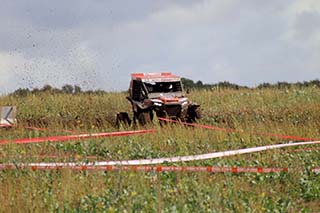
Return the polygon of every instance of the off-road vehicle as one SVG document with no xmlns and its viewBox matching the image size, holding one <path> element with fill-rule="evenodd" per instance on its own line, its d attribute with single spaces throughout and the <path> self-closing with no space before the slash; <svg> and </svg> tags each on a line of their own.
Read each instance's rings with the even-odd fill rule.
<svg viewBox="0 0 320 213">
<path fill-rule="evenodd" d="M 152 121 L 155 113 L 157 117 L 173 119 L 191 123 L 200 118 L 200 105 L 193 103 L 186 97 L 181 80 L 181 78 L 170 73 L 165 72 L 163 73 L 135 73 L 131 75 L 131 80 L 129 90 L 129 95 L 127 98 L 130 102 L 132 106 L 134 124 L 138 122 L 141 126 Z M 122 112 L 117 114 L 117 120 L 126 122 L 128 124 L 132 123 L 127 113 Z"/>
</svg>

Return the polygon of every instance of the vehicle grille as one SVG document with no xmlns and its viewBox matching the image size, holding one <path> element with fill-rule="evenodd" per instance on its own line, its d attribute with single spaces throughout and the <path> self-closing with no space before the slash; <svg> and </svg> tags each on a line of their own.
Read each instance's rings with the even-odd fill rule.
<svg viewBox="0 0 320 213">
<path fill-rule="evenodd" d="M 180 116 L 181 110 L 181 106 L 179 105 L 166 105 L 165 108 L 165 110 L 168 116 L 171 117 L 176 117 Z"/>
</svg>

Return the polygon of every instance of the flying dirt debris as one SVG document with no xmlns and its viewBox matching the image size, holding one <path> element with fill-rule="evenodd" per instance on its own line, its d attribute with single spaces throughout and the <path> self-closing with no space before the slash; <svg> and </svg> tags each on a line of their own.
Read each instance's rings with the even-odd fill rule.
<svg viewBox="0 0 320 213">
<path fill-rule="evenodd" d="M 181 78 L 170 73 L 165 72 L 163 73 L 135 73 L 131 74 L 131 79 L 129 91 L 129 95 L 127 98 L 130 102 L 132 106 L 133 118 L 133 123 L 136 124 L 145 125 L 153 121 L 154 114 L 158 117 L 171 119 L 191 123 L 196 122 L 197 119 L 200 119 L 200 105 L 192 102 L 186 97 L 181 80 Z M 117 114 L 117 124 L 124 123 L 122 124 L 130 125 L 132 121 L 127 112 L 121 112 Z"/>
</svg>

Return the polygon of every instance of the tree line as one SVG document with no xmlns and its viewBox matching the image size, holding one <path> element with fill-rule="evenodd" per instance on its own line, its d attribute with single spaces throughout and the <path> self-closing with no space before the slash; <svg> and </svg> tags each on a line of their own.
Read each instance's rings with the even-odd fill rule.
<svg viewBox="0 0 320 213">
<path fill-rule="evenodd" d="M 76 85 L 67 84 L 59 88 L 48 85 L 44 85 L 41 89 L 37 88 L 32 89 L 26 88 L 20 88 L 14 91 L 11 95 L 18 96 L 26 96 L 30 94 L 48 93 L 55 94 L 102 94 L 107 92 L 103 90 L 88 90 L 84 91 L 80 86 Z M 213 84 L 207 84 L 200 81 L 196 81 L 195 83 L 192 79 L 182 78 L 183 87 L 187 90 L 192 89 L 233 89 L 237 90 L 242 89 L 251 89 L 248 87 L 239 85 L 225 81 Z M 320 87 L 320 82 L 317 78 L 316 80 L 292 83 L 284 82 L 278 82 L 273 84 L 269 83 L 262 83 L 254 88 L 261 89 L 268 88 L 287 89 L 295 87 L 295 88 L 316 87 Z"/>
<path fill-rule="evenodd" d="M 201 81 L 196 81 L 195 83 L 192 79 L 182 78 L 182 82 L 183 84 L 185 89 L 212 89 L 216 88 L 227 89 L 236 89 L 234 90 L 243 89 L 247 89 L 251 88 L 247 86 L 243 86 L 232 83 L 225 81 L 217 83 L 211 84 L 206 84 Z M 283 89 L 296 88 L 315 87 L 319 87 L 320 89 L 320 80 L 316 79 L 316 80 L 307 81 L 291 83 L 286 82 L 268 83 L 262 83 L 251 89 L 258 88 L 256 89 L 272 88 Z"/>
<path fill-rule="evenodd" d="M 14 91 L 11 95 L 18 96 L 26 96 L 30 94 L 50 93 L 51 94 L 99 94 L 106 93 L 106 91 L 100 90 L 88 90 L 84 91 L 80 86 L 76 85 L 66 84 L 60 88 L 57 88 L 47 84 L 48 85 L 45 85 L 41 88 L 35 88 L 31 89 L 27 88 L 20 88 Z"/>
</svg>

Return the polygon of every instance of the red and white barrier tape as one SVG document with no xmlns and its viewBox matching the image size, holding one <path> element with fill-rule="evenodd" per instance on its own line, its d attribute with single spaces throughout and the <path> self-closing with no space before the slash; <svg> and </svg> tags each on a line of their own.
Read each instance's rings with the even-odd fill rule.
<svg viewBox="0 0 320 213">
<path fill-rule="evenodd" d="M 77 135 L 57 136 L 44 137 L 32 138 L 26 138 L 11 140 L 0 140 L 0 145 L 5 144 L 11 143 L 18 144 L 39 143 L 42 142 L 60 142 L 74 140 L 84 139 L 97 138 L 108 137 L 125 136 L 136 135 L 141 134 L 154 133 L 157 131 L 153 129 L 150 130 L 136 130 L 128 131 L 112 132 L 102 133 L 82 134 Z"/>
<path fill-rule="evenodd" d="M 12 127 L 14 125 L 6 124 L 0 124 L 0 127 Z"/>
<path fill-rule="evenodd" d="M 7 158 L 27 158 L 32 159 L 30 158 L 47 159 L 71 159 L 69 158 L 78 159 L 93 159 L 104 158 L 101 156 L 88 156 L 84 155 L 84 156 L 76 154 L 77 153 L 71 153 L 69 154 L 58 155 L 52 154 L 47 154 L 31 155 L 27 155 L 7 156 Z M 312 148 L 305 148 L 290 150 L 285 150 L 282 152 L 287 153 L 292 153 L 310 151 L 316 151 L 320 150 L 320 147 L 314 147 Z M 4 158 L 5 156 L 0 154 L 0 158 Z"/>
<path fill-rule="evenodd" d="M 184 125 L 197 127 L 205 129 L 210 129 L 214 130 L 227 132 L 232 133 L 241 133 L 243 132 L 238 130 L 227 128 L 223 128 L 215 126 L 210 125 L 206 125 L 195 123 L 180 122 L 180 121 L 164 118 L 159 117 L 158 119 L 163 121 L 181 124 Z M 288 139 L 304 141 L 314 141 L 318 139 L 313 138 L 309 138 L 297 136 L 285 135 L 276 134 L 268 133 L 253 133 L 256 135 L 274 137 L 284 139 Z"/>
<path fill-rule="evenodd" d="M 306 145 L 316 144 L 320 144 L 320 141 L 313 141 L 309 142 L 301 142 L 282 144 L 269 145 L 265 146 L 255 147 L 242 149 L 217 152 L 204 154 L 184 156 L 170 157 L 165 158 L 147 159 L 128 160 L 110 161 L 99 161 L 86 163 L 64 162 L 49 163 L 45 162 L 35 163 L 30 163 L 24 164 L 24 163 L 17 165 L 20 167 L 64 167 L 87 166 L 124 166 L 147 165 L 167 163 L 183 162 L 201 160 L 205 160 L 223 157 L 238 155 L 248 153 L 252 153 L 281 148 L 288 147 Z M 6 165 L 5 163 L 1 166 Z"/>
<path fill-rule="evenodd" d="M 269 173 L 284 172 L 288 172 L 288 168 L 273 168 L 251 167 L 230 167 L 208 166 L 88 166 L 84 165 L 74 166 L 18 166 L 11 164 L 5 165 L 0 165 L 0 170 L 10 170 L 21 169 L 42 170 L 57 170 L 66 169 L 82 171 L 89 171 L 93 170 L 104 171 L 143 171 L 148 172 L 152 171 L 159 172 L 204 172 L 223 173 L 227 173 L 225 172 L 232 173 Z"/>
<path fill-rule="evenodd" d="M 124 136 L 136 134 L 142 134 L 153 133 L 157 130 L 137 130 L 135 131 L 128 131 L 108 133 L 79 134 L 77 135 L 59 136 L 44 137 L 36 138 L 27 138 L 11 140 L 0 140 L 0 145 L 3 144 L 10 143 L 8 142 L 19 144 L 31 143 L 48 142 L 59 142 L 71 140 L 85 139 L 90 138 L 105 137 L 120 136 Z M 236 133 L 240 133 L 243 132 L 234 129 L 217 127 L 215 126 L 205 125 L 194 123 L 190 123 L 182 122 L 165 118 L 159 118 L 159 120 L 170 122 L 177 123 L 190 126 L 198 127 L 206 129 L 211 129 L 221 131 Z M 308 138 L 296 136 L 284 135 L 264 133 L 255 133 L 256 135 L 260 135 L 280 138 L 287 139 L 299 140 L 304 141 L 309 141 L 307 140 L 313 141 L 317 139 L 312 138 Z M 48 129 L 33 127 L 22 127 L 24 128 L 37 130 L 42 131 L 47 131 Z M 74 131 L 64 130 L 66 132 L 71 133 L 75 133 Z M 5 124 L 4 126 L 8 127 L 13 126 Z"/>
</svg>

